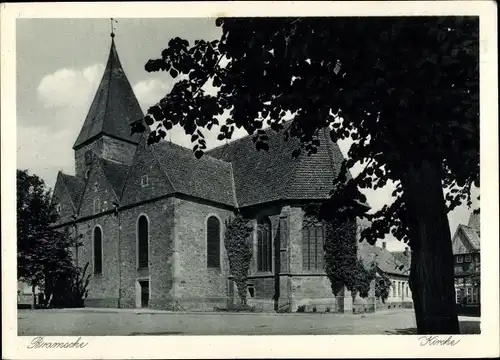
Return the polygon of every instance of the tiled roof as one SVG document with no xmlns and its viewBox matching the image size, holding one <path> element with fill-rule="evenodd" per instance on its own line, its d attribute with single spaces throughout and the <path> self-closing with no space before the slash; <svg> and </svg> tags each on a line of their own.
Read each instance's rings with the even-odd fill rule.
<svg viewBox="0 0 500 360">
<path fill-rule="evenodd" d="M 104 158 L 98 158 L 101 164 L 104 173 L 109 183 L 115 192 L 117 199 L 120 199 L 127 175 L 130 168 L 129 166 L 115 162 L 103 159 Z"/>
<path fill-rule="evenodd" d="M 363 262 L 366 268 L 368 268 L 375 262 L 379 270 L 385 273 L 390 274 L 404 276 L 409 276 L 409 259 L 406 261 L 400 261 L 399 255 L 394 256 L 393 254 L 386 249 L 370 245 L 365 241 L 358 245 L 358 256 Z"/>
<path fill-rule="evenodd" d="M 82 179 L 75 176 L 65 174 L 61 172 L 61 175 L 70 196 L 72 202 L 75 209 L 78 209 L 80 200 L 85 186 L 85 181 Z"/>
<path fill-rule="evenodd" d="M 163 141 L 153 146 L 153 152 L 166 176 L 171 183 L 176 192 L 236 207 L 237 206 L 235 198 L 231 164 L 206 155 L 199 159 L 194 156 L 192 150 L 169 142 Z"/>
<path fill-rule="evenodd" d="M 459 225 L 465 234 L 467 238 L 476 251 L 480 249 L 480 240 L 479 231 L 471 227 L 464 225 Z"/>
<path fill-rule="evenodd" d="M 294 137 L 285 142 L 282 133 L 278 133 L 269 129 L 267 132 L 269 151 L 257 151 L 251 135 L 207 152 L 210 156 L 232 163 L 237 202 L 240 207 L 244 207 L 276 200 L 322 199 L 327 198 L 332 188 L 332 184 L 339 171 L 343 157 L 337 144 L 332 143 L 325 129 L 319 135 L 320 145 L 316 154 L 309 156 L 302 154 L 296 159 L 292 158 L 292 151 L 299 147 L 299 140 Z"/>
<path fill-rule="evenodd" d="M 118 138 L 130 142 L 137 143 L 139 138 L 137 134 L 131 135 L 130 123 L 144 117 L 136 97 L 121 65 L 115 46 L 114 40 L 112 40 L 108 61 L 99 86 L 79 135 L 73 147 L 74 150 L 91 139 L 103 134 Z"/>
<path fill-rule="evenodd" d="M 480 230 L 480 214 L 477 214 L 471 213 L 468 223 L 468 227 L 478 230 Z"/>
</svg>

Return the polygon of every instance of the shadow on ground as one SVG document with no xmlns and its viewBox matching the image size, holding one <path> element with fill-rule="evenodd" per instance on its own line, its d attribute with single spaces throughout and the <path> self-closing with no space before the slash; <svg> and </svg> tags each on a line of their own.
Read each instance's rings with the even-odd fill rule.
<svg viewBox="0 0 500 360">
<path fill-rule="evenodd" d="M 460 321 L 460 334 L 480 334 L 480 321 Z M 396 329 L 389 331 L 385 331 L 386 334 L 399 335 L 417 335 L 417 327 L 412 327 L 414 328 Z"/>
</svg>

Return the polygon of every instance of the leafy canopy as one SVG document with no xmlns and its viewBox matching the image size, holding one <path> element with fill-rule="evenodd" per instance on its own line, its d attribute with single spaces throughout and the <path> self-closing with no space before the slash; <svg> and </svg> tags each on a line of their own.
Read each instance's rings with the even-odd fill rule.
<svg viewBox="0 0 500 360">
<path fill-rule="evenodd" d="M 446 196 L 448 211 L 464 202 L 471 206 L 471 186 L 479 186 L 479 104 L 478 17 L 435 17 L 331 18 L 218 18 L 215 25 L 223 27 L 221 39 L 212 41 L 197 40 L 193 44 L 175 37 L 161 53 L 161 58 L 147 61 L 146 71 L 166 71 L 174 78 L 181 78 L 169 93 L 147 112 L 144 123 L 151 128 L 149 143 L 159 142 L 174 125 L 180 125 L 191 138 L 195 155 L 200 158 L 207 148 L 203 130 L 219 125 L 221 116 L 224 122 L 220 127 L 219 139 L 230 139 L 236 128 L 243 128 L 254 137 L 257 149 L 267 149 L 266 131 L 282 131 L 285 137 L 293 136 L 301 139 L 301 146 L 293 154 L 314 153 L 318 144 L 317 129 L 329 127 L 332 141 L 349 138 L 353 141 L 334 190 L 362 203 L 363 198 L 355 196 L 357 188 L 378 189 L 393 180 L 397 185 L 392 204 L 369 216 L 373 226 L 362 231 L 362 237 L 372 243 L 390 233 L 407 242 L 406 211 L 400 181 L 408 166 L 426 160 L 441 166 L 443 185 L 449 190 Z M 348 170 L 357 164 L 364 165 L 364 169 L 353 179 L 348 178 Z M 143 132 L 145 128 L 141 120 L 132 125 L 132 132 Z M 205 83 L 218 88 L 214 96 L 204 90 Z M 293 122 L 284 124 L 283 116 L 292 114 Z M 356 215 L 363 215 L 364 210 L 358 207 Z"/>
</svg>

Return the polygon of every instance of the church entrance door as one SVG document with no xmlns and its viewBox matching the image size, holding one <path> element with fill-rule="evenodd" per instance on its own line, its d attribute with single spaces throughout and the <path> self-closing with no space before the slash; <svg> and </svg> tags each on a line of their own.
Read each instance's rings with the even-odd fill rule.
<svg viewBox="0 0 500 360">
<path fill-rule="evenodd" d="M 140 289 L 140 307 L 143 308 L 148 308 L 149 306 L 149 294 L 150 290 L 149 287 L 149 283 L 148 279 L 143 281 L 139 281 Z"/>
</svg>

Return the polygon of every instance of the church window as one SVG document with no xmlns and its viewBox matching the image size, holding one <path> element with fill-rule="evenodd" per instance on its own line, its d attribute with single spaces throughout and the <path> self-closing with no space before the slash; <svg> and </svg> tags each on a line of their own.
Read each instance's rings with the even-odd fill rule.
<svg viewBox="0 0 500 360">
<path fill-rule="evenodd" d="M 262 219 L 258 222 L 258 228 L 257 233 L 258 237 L 257 242 L 257 267 L 258 271 L 268 272 L 272 271 L 272 239 L 271 224 L 268 218 Z"/>
<path fill-rule="evenodd" d="M 207 267 L 212 268 L 220 268 L 220 222 L 218 218 L 214 216 L 210 216 L 207 221 Z"/>
<path fill-rule="evenodd" d="M 102 234 L 102 229 L 98 226 L 97 225 L 94 229 L 93 240 L 93 248 L 94 270 L 94 274 L 98 275 L 102 274 L 103 262 L 103 257 Z"/>
<path fill-rule="evenodd" d="M 323 270 L 324 258 L 323 241 L 324 243 L 324 227 L 320 224 L 312 224 L 307 226 L 302 229 L 302 250 L 303 270 Z"/>
<path fill-rule="evenodd" d="M 138 243 L 137 247 L 138 253 L 138 268 L 148 268 L 149 262 L 149 226 L 147 217 L 145 215 L 141 215 L 138 220 L 137 227 L 137 239 Z"/>
<path fill-rule="evenodd" d="M 141 187 L 145 187 L 149 185 L 149 180 L 148 175 L 143 175 L 141 178 Z"/>
<path fill-rule="evenodd" d="M 100 212 L 101 212 L 101 204 L 100 199 L 96 198 L 98 199 L 94 199 L 93 203 L 94 209 L 94 213 L 96 214 Z"/>
</svg>

